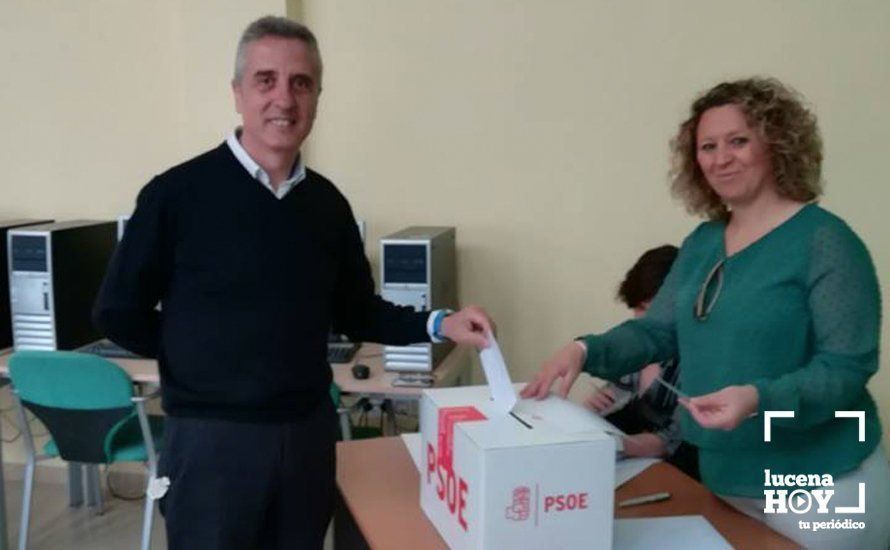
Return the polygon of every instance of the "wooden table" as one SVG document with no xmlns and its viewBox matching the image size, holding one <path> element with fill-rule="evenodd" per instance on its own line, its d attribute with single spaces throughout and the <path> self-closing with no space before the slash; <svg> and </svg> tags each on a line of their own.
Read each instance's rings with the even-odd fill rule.
<svg viewBox="0 0 890 550">
<path fill-rule="evenodd" d="M 335 514 L 335 548 L 381 548 L 390 549 L 449 548 L 420 508 L 419 475 L 401 438 L 380 438 L 339 443 L 337 449 L 337 478 L 339 502 Z M 698 483 L 667 463 L 658 463 L 616 490 L 616 501 L 661 491 L 670 491 L 673 497 L 667 501 L 618 510 L 617 518 L 695 515 L 703 515 L 734 548 L 780 549 L 797 548 L 794 543 L 757 521 L 736 511 Z"/>
</svg>

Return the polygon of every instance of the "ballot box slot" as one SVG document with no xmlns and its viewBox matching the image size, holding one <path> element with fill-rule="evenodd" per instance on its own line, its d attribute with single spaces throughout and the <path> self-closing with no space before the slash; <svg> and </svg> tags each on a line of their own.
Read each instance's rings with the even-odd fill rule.
<svg viewBox="0 0 890 550">
<path fill-rule="evenodd" d="M 528 429 L 533 429 L 533 426 L 522 419 L 519 416 L 512 412 L 508 413 L 517 421 Z"/>
</svg>

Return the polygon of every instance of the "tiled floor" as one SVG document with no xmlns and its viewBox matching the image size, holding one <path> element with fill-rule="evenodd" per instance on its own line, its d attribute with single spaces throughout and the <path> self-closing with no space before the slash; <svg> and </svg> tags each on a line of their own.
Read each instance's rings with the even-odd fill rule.
<svg viewBox="0 0 890 550">
<path fill-rule="evenodd" d="M 37 483 L 34 489 L 28 547 L 33 550 L 49 549 L 90 550 L 116 550 L 128 548 L 138 548 L 140 542 L 143 501 L 125 501 L 108 497 L 106 492 L 105 514 L 92 516 L 88 508 L 68 508 L 67 491 L 65 484 L 53 483 Z M 22 495 L 22 481 L 6 481 L 7 520 L 10 548 L 17 548 Z M 162 518 L 156 509 L 152 534 L 152 548 L 161 549 L 166 548 L 166 538 Z"/>
</svg>

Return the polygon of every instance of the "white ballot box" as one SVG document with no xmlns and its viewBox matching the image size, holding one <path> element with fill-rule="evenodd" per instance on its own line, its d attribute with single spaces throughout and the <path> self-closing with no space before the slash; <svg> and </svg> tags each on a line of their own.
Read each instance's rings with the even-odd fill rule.
<svg viewBox="0 0 890 550">
<path fill-rule="evenodd" d="M 451 548 L 493 549 L 506 548 L 612 548 L 615 462 L 616 445 L 603 420 L 574 404 L 553 395 L 542 401 L 521 400 L 509 414 L 495 407 L 488 386 L 424 390 L 420 407 L 422 453 L 421 486 L 421 507 Z"/>
</svg>

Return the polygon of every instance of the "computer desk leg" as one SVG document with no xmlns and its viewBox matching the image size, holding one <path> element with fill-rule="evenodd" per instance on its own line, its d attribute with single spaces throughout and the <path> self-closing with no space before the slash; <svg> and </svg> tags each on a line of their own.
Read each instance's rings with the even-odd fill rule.
<svg viewBox="0 0 890 550">
<path fill-rule="evenodd" d="M 382 402 L 381 407 L 383 413 L 385 413 L 387 419 L 391 430 L 391 435 L 399 435 L 399 431 L 396 418 L 394 403 L 392 399 L 387 398 Z"/>
<path fill-rule="evenodd" d="M 343 441 L 348 441 L 352 439 L 351 427 L 350 420 L 349 408 L 342 407 L 338 409 L 338 414 L 340 422 L 341 437 Z"/>
</svg>

